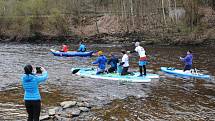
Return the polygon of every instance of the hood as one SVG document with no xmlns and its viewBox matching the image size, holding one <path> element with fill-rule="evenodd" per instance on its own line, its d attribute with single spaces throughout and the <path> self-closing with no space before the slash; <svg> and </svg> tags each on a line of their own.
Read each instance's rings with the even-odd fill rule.
<svg viewBox="0 0 215 121">
<path fill-rule="evenodd" d="M 33 79 L 34 75 L 30 74 L 29 75 L 25 74 L 24 73 L 23 80 L 24 81 L 31 81 Z"/>
</svg>

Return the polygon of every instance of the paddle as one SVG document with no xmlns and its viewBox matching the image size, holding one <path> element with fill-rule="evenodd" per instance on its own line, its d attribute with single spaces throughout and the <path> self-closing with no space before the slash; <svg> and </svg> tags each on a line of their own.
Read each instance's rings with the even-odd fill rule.
<svg viewBox="0 0 215 121">
<path fill-rule="evenodd" d="M 72 74 L 76 74 L 80 69 L 74 69 L 73 71 L 72 69 Z"/>
<path fill-rule="evenodd" d="M 78 69 L 73 69 L 72 72 L 72 74 L 75 74 L 81 70 L 81 68 L 76 68 Z M 84 71 L 91 71 L 95 69 L 93 68 L 88 68 L 84 69 Z"/>
</svg>

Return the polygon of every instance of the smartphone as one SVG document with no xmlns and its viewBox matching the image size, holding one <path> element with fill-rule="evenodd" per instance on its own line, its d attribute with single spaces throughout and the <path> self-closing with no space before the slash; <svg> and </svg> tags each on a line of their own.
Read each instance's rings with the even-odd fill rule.
<svg viewBox="0 0 215 121">
<path fill-rule="evenodd" d="M 37 74 L 41 74 L 42 72 L 41 67 L 36 67 L 36 72 Z"/>
</svg>

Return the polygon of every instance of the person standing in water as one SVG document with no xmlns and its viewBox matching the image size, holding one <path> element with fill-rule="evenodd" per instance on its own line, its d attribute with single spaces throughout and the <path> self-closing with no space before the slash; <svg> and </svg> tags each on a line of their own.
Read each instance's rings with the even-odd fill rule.
<svg viewBox="0 0 215 121">
<path fill-rule="evenodd" d="M 99 51 L 98 53 L 98 57 L 96 61 L 91 64 L 98 64 L 98 67 L 96 75 L 97 73 L 97 75 L 105 72 L 105 71 L 107 60 L 106 56 L 104 56 L 102 51 Z"/>
<path fill-rule="evenodd" d="M 22 83 L 23 88 L 25 93 L 24 92 L 24 97 L 25 105 L 28 115 L 28 120 L 26 121 L 39 121 L 39 119 L 41 108 L 41 98 L 39 90 L 39 88 L 38 88 L 40 83 L 46 81 L 48 77 L 48 74 L 46 70 L 42 67 L 40 67 L 41 75 L 37 75 L 32 71 L 37 69 L 32 69 L 34 68 L 30 65 L 26 65 L 24 68 L 24 72 L 25 72 L 23 76 L 21 77 Z"/>
<path fill-rule="evenodd" d="M 83 42 L 82 40 L 79 44 L 78 52 L 86 52 L 86 47 L 83 43 Z"/>
<path fill-rule="evenodd" d="M 136 48 L 135 49 L 136 53 L 137 51 L 139 55 L 139 69 L 140 75 L 138 76 L 144 76 L 142 75 L 146 76 L 146 70 L 147 58 L 145 53 L 145 49 L 141 46 L 140 47 L 140 43 L 138 42 L 136 42 L 135 45 Z M 144 69 L 144 73 L 143 75 L 142 69 Z"/>
<path fill-rule="evenodd" d="M 183 57 L 179 57 L 181 58 L 179 59 L 185 63 L 184 70 L 182 71 L 191 70 L 192 69 L 192 65 L 193 57 L 192 52 L 189 50 L 188 49 L 186 57 L 182 58 Z"/>
</svg>

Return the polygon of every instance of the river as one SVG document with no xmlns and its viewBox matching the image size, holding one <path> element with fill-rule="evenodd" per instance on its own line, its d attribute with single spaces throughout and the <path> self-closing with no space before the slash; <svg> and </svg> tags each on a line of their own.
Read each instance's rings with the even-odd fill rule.
<svg viewBox="0 0 215 121">
<path fill-rule="evenodd" d="M 23 67 L 27 64 L 31 64 L 34 66 L 42 66 L 46 68 L 49 73 L 49 79 L 40 88 L 42 95 L 42 114 L 46 112 L 48 108 L 58 105 L 61 102 L 67 100 L 82 100 L 87 101 L 97 107 L 94 111 L 99 120 L 105 120 L 215 120 L 215 83 L 214 79 L 207 80 L 176 77 L 165 74 L 160 71 L 160 67 L 164 66 L 182 68 L 183 64 L 179 60 L 179 56 L 184 56 L 187 50 L 192 50 L 194 55 L 194 62 L 193 66 L 210 75 L 215 75 L 215 55 L 214 57 L 215 48 L 199 47 L 190 47 L 146 46 L 145 48 L 149 57 L 150 63 L 147 67 L 149 72 L 160 74 L 160 79 L 147 83 L 124 83 L 117 81 L 103 80 L 79 77 L 71 74 L 71 68 L 76 67 L 96 67 L 90 64 L 97 58 L 95 57 L 88 58 L 74 57 L 54 57 L 49 51 L 50 48 L 56 49 L 60 47 L 60 45 L 54 44 L 8 44 L 2 43 L 0 46 L 0 73 L 0 97 L 0 120 L 25 120 L 26 116 L 25 108 L 23 104 L 23 91 L 21 87 L 20 78 L 23 73 Z M 89 50 L 103 50 L 105 55 L 109 55 L 112 51 L 119 57 L 121 58 L 120 50 L 123 49 L 131 50 L 132 46 L 128 45 L 91 44 L 87 46 Z M 131 64 L 131 70 L 138 71 L 138 68 L 136 62 L 138 57 L 134 57 L 130 58 Z M 70 49 L 74 50 L 79 45 L 70 45 Z"/>
</svg>

